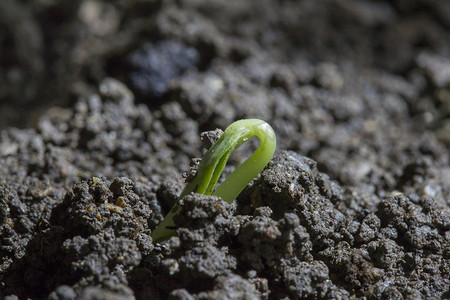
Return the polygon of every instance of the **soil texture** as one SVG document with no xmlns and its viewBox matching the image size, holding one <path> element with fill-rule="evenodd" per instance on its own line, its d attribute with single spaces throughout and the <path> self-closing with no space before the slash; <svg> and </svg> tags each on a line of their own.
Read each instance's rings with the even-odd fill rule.
<svg viewBox="0 0 450 300">
<path fill-rule="evenodd" d="M 339 1 L 287 0 L 234 1 L 218 0 L 120 0 L 29 1 L 1 0 L 0 13 L 0 298 L 65 300 L 122 299 L 450 299 L 450 2 L 438 0 L 343 0 Z M 177 200 L 192 159 L 201 157 L 212 141 L 199 139 L 202 132 L 210 139 L 237 119 L 260 118 L 271 124 L 277 134 L 277 151 L 269 164 L 230 205 L 215 196 L 191 194 L 181 199 L 182 212 L 175 219 L 178 235 L 162 243 L 153 243 L 151 233 Z M 246 143 L 233 154 L 224 171 L 224 177 L 251 154 L 258 143 Z"/>
</svg>

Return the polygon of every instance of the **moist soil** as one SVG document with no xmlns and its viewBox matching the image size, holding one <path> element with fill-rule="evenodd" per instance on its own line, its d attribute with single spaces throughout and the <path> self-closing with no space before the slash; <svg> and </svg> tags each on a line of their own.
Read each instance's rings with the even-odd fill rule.
<svg viewBox="0 0 450 300">
<path fill-rule="evenodd" d="M 334 299 L 450 299 L 450 2 L 437 0 L 344 1 L 228 1 L 224 0 L 130 1 L 24 1 L 0 0 L 0 289 L 1 299 Z M 277 135 L 277 150 L 273 159 L 230 206 L 215 196 L 191 194 L 181 200 L 182 210 L 176 221 L 178 235 L 162 243 L 152 243 L 151 233 L 176 201 L 184 185 L 183 173 L 189 170 L 190 159 L 201 157 L 205 150 L 199 134 L 225 127 L 241 118 L 260 118 L 271 124 Z M 228 161 L 225 176 L 250 155 L 256 146 L 246 144 Z"/>
</svg>

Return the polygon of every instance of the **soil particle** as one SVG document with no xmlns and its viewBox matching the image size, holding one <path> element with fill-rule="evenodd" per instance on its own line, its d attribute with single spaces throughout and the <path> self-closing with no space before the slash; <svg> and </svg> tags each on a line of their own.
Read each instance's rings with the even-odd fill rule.
<svg viewBox="0 0 450 300">
<path fill-rule="evenodd" d="M 417 58 L 417 62 L 418 66 L 422 69 L 427 77 L 431 82 L 431 83 L 437 87 L 443 87 L 447 86 L 450 82 L 450 75 L 449 70 L 450 62 L 447 58 L 427 53 L 421 53 Z"/>
<path fill-rule="evenodd" d="M 273 209 L 275 219 L 279 219 L 283 216 L 285 211 L 292 211 L 300 216 L 301 222 L 314 232 L 313 239 L 319 243 L 330 243 L 334 237 L 334 233 L 337 232 L 344 222 L 344 215 L 334 208 L 329 198 L 323 196 L 320 189 L 315 181 L 321 181 L 322 186 L 326 179 L 317 175 L 319 172 L 316 166 L 316 162 L 293 152 L 283 152 L 274 158 L 270 164 L 274 167 L 268 168 L 262 172 L 260 179 L 251 190 L 262 187 L 258 185 L 260 181 L 267 191 L 267 186 L 272 187 L 264 197 L 255 194 L 252 198 L 252 203 L 254 207 L 266 205 Z M 341 197 L 341 192 L 336 184 L 336 189 L 329 193 L 336 192 L 331 198 L 337 197 Z M 326 184 L 333 185 L 333 183 L 326 182 Z M 277 195 L 271 199 L 270 195 Z M 319 176 L 321 180 L 316 180 Z M 323 193 L 328 196 L 328 193 Z"/>
<path fill-rule="evenodd" d="M 129 80 L 134 91 L 140 96 L 149 99 L 161 97 L 167 92 L 170 81 L 180 76 L 185 71 L 196 65 L 199 59 L 199 55 L 196 49 L 173 41 L 161 41 L 153 45 L 147 44 L 129 54 L 128 60 L 130 65 Z"/>
<path fill-rule="evenodd" d="M 323 262 L 315 261 L 317 262 L 298 262 L 293 265 L 287 265 L 282 268 L 282 272 L 283 282 L 292 297 L 298 299 L 310 297 L 318 297 L 317 293 L 323 293 L 322 298 L 327 296 L 323 294 L 327 291 L 325 281 L 328 277 L 328 269 Z M 326 291 L 323 291 L 324 287 Z"/>
<path fill-rule="evenodd" d="M 76 299 L 76 295 L 77 296 L 74 290 L 70 287 L 65 285 L 62 285 L 58 287 L 49 295 L 48 299 L 51 300 L 69 300 Z"/>
<path fill-rule="evenodd" d="M 52 216 L 47 219 L 47 229 L 30 240 L 27 245 L 27 256 L 21 258 L 14 268 L 10 270 L 9 277 L 7 281 L 6 290 L 10 290 L 16 279 L 23 283 L 29 288 L 23 295 L 32 291 L 36 293 L 45 293 L 47 288 L 56 288 L 60 282 L 70 282 L 77 293 L 95 282 L 100 282 L 109 290 L 124 295 L 131 294 L 127 284 L 126 273 L 140 263 L 143 254 L 149 253 L 152 249 L 152 243 L 148 230 L 146 218 L 151 211 L 148 205 L 151 199 L 141 199 L 133 190 L 134 184 L 129 178 L 117 178 L 111 183 L 106 180 L 95 177 L 88 181 L 80 183 L 74 186 L 72 192 L 67 194 L 63 202 L 55 207 Z M 51 272 L 57 268 L 58 277 L 49 277 L 43 285 L 42 278 L 44 273 Z M 59 292 L 55 290 L 55 297 Z"/>
<path fill-rule="evenodd" d="M 380 220 L 376 215 L 372 214 L 368 214 L 363 220 L 361 223 L 358 235 L 357 236 L 357 241 L 360 242 L 366 243 L 374 239 L 377 235 L 379 231 L 380 225 Z"/>
<path fill-rule="evenodd" d="M 218 277 L 215 282 L 214 287 L 214 291 L 208 292 L 203 292 L 198 294 L 197 299 L 228 299 L 247 299 L 251 300 L 255 299 L 260 299 L 259 295 L 254 285 L 247 280 L 237 275 L 232 275 L 224 277 Z"/>
<path fill-rule="evenodd" d="M 245 250 L 241 258 L 255 270 L 259 272 L 263 271 L 266 265 L 273 265 L 277 262 L 280 255 L 283 257 L 289 257 L 295 254 L 297 256 L 307 260 L 311 260 L 311 254 L 312 246 L 309 240 L 309 236 L 305 229 L 299 225 L 299 221 L 297 216 L 293 214 L 286 214 L 285 218 L 277 222 L 269 218 L 258 217 L 242 226 L 238 238 Z"/>
<path fill-rule="evenodd" d="M 76 299 L 85 300 L 93 299 L 94 300 L 106 300 L 110 299 L 121 300 L 131 300 L 135 298 L 131 295 L 122 295 L 112 292 L 108 290 L 96 287 L 86 287 L 80 294 Z"/>
</svg>

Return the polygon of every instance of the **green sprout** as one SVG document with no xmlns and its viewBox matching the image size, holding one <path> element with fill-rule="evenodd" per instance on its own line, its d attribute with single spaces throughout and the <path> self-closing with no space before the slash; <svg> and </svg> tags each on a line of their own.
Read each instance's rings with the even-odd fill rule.
<svg viewBox="0 0 450 300">
<path fill-rule="evenodd" d="M 211 147 L 205 154 L 198 166 L 196 173 L 193 179 L 187 183 L 179 197 L 179 200 L 191 192 L 207 195 L 214 195 L 219 197 L 226 202 L 230 204 L 242 191 L 253 178 L 264 169 L 274 154 L 276 146 L 276 136 L 271 126 L 267 123 L 258 119 L 243 119 L 235 122 L 228 126 L 222 135 Z M 214 189 L 225 166 L 227 161 L 234 150 L 253 136 L 259 137 L 259 146 L 253 154 L 243 163 L 234 170 L 217 189 Z M 173 217 L 180 213 L 181 207 L 178 200 L 157 228 L 152 232 L 151 236 L 154 242 L 160 242 L 166 240 L 175 235 L 176 228 Z"/>
</svg>

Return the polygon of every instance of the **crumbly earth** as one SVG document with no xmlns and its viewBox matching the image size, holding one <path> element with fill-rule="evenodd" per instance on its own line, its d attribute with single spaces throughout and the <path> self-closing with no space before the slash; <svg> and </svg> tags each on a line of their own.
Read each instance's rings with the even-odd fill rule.
<svg viewBox="0 0 450 300">
<path fill-rule="evenodd" d="M 438 0 L 250 1 L 203 0 L 159 1 L 110 1 L 92 0 L 60 1 L 26 1 L 0 0 L 0 261 L 0 299 L 82 299 L 450 299 L 450 3 Z M 240 118 L 262 118 L 272 125 L 277 135 L 277 151 L 270 164 L 230 206 L 217 197 L 192 194 L 181 199 L 182 211 L 175 219 L 178 235 L 161 244 L 153 244 L 150 234 L 178 198 L 184 184 L 182 173 L 188 170 L 192 158 L 199 157 L 221 129 Z M 244 146 L 230 158 L 224 176 L 251 154 L 254 145 Z"/>
</svg>

